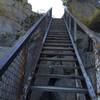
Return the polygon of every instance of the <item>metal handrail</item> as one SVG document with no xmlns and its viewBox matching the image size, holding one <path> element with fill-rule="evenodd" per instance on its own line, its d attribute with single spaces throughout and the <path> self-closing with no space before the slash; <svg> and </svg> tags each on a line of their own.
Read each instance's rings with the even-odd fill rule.
<svg viewBox="0 0 100 100">
<path fill-rule="evenodd" d="M 19 52 L 20 52 L 22 48 L 28 41 L 34 33 L 36 29 L 37 29 L 40 24 L 49 13 L 51 17 L 52 9 L 51 7 L 51 9 L 47 11 L 48 12 L 44 14 L 32 27 L 28 30 L 24 36 L 20 38 L 18 42 L 5 54 L 0 60 L 0 78 L 2 76 L 9 67 L 9 66 L 15 58 Z"/>
<path fill-rule="evenodd" d="M 65 12 L 67 12 L 70 16 L 73 20 L 74 18 L 74 20 L 81 28 L 88 36 L 97 42 L 99 42 L 100 44 L 100 37 L 95 34 L 97 33 L 93 31 L 86 26 L 81 22 L 73 15 L 72 15 L 70 11 L 65 7 Z"/>
<path fill-rule="evenodd" d="M 79 53 L 77 46 L 77 43 L 76 45 L 74 38 L 76 38 L 72 36 L 75 35 L 77 29 L 76 28 L 78 27 L 74 26 L 75 29 L 72 29 L 71 20 L 73 20 L 74 23 L 73 24 L 75 23 L 75 25 L 79 25 L 79 26 L 89 37 L 95 41 L 100 43 L 100 38 L 95 35 L 95 32 L 94 32 L 88 28 L 82 23 L 71 14 L 70 11 L 68 11 L 65 7 L 65 14 L 66 15 L 67 15 L 67 17 L 68 18 L 68 17 L 71 19 L 68 19 L 70 22 L 68 22 L 66 21 L 66 16 L 64 15 L 64 20 L 66 27 L 68 31 L 68 33 L 70 37 L 72 44 L 76 54 L 76 56 L 78 60 L 78 62 L 80 66 L 81 71 L 85 80 L 86 85 L 89 93 L 89 95 L 91 98 L 91 100 L 97 100 L 96 94 L 90 79 L 88 76 L 87 71 L 86 73 L 85 67 Z M 74 32 L 71 31 L 74 30 Z"/>
</svg>

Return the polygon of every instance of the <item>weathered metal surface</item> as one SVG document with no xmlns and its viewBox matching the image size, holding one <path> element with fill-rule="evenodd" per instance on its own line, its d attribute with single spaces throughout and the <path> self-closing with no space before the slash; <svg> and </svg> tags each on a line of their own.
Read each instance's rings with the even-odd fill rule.
<svg viewBox="0 0 100 100">
<path fill-rule="evenodd" d="M 49 47 L 45 46 L 47 47 L 43 47 L 43 50 L 57 50 L 62 51 L 60 50 L 67 51 L 73 51 L 75 49 L 68 47 L 70 48 L 62 47 Z"/>
<path fill-rule="evenodd" d="M 70 62 L 74 62 L 78 61 L 74 58 L 69 56 L 67 59 L 67 57 L 65 58 L 51 58 L 41 57 L 40 60 L 45 61 L 57 61 Z"/>
<path fill-rule="evenodd" d="M 20 72 L 19 76 L 20 80 L 18 82 L 18 89 L 17 93 L 16 100 L 20 100 L 22 97 L 23 93 L 23 89 L 25 78 L 25 66 L 27 61 L 28 51 L 28 44 L 24 46 L 20 54 L 20 58 L 22 61 L 22 63 L 18 66 L 20 66 L 19 69 L 20 67 Z"/>
<path fill-rule="evenodd" d="M 96 89 L 97 95 L 97 99 L 100 100 L 100 43 L 97 43 L 94 39 L 94 45 L 95 59 L 95 64 L 96 78 L 96 86 L 97 84 Z"/>
<path fill-rule="evenodd" d="M 34 63 L 33 62 L 33 67 L 31 75 L 28 77 L 28 81 L 25 86 L 25 93 L 24 98 L 25 100 L 29 100 L 31 96 L 32 91 L 30 90 L 30 86 L 31 86 L 35 79 L 35 75 L 38 70 L 37 64 L 38 64 L 39 59 L 43 46 L 47 35 L 49 31 L 52 19 L 50 15 L 50 19 L 48 20 L 49 22 L 47 26 L 46 30 L 42 39 L 40 43 L 39 42 L 39 46 L 37 48 L 39 49 L 35 50 L 35 55 L 33 59 Z"/>
<path fill-rule="evenodd" d="M 71 40 L 80 66 L 80 68 L 85 79 L 85 81 L 88 89 L 89 94 L 92 100 L 97 100 L 97 98 L 91 82 L 86 72 L 85 68 L 82 61 L 78 51 L 78 52 L 76 44 L 74 43 L 73 34 L 71 30 L 71 25 L 70 25 L 72 20 L 71 19 L 73 19 L 73 21 L 76 21 L 77 23 L 86 32 L 86 34 L 88 34 L 91 38 L 97 37 L 92 34 L 94 32 L 90 33 L 91 31 L 89 31 L 87 32 L 88 28 L 82 24 L 76 19 L 71 15 L 71 13 L 70 13 L 65 9 L 65 14 L 67 14 L 68 17 L 69 18 L 69 23 L 66 22 L 66 18 L 64 20 L 67 29 Z M 95 38 L 96 40 L 97 38 Z M 66 17 L 66 16 L 65 17 Z"/>
<path fill-rule="evenodd" d="M 6 56 L 3 56 L 0 60 L 0 78 L 2 75 L 8 68 L 11 63 L 17 55 L 18 53 L 26 43 L 28 40 L 29 42 L 30 37 L 34 34 L 34 32 L 40 24 L 48 14 L 51 10 L 51 8 L 45 15 L 41 17 L 39 21 L 28 30 L 24 36 L 20 38 L 20 39 L 16 44 L 13 48 L 12 46 L 12 49 L 8 51 L 5 55 Z"/>
<path fill-rule="evenodd" d="M 51 9 L 39 19 L 36 24 L 35 24 L 28 30 L 24 36 L 19 39 L 19 40 L 15 45 L 15 46 L 10 49 L 0 60 L 0 80 L 1 78 L 0 83 L 0 100 L 18 100 L 22 99 L 25 95 L 25 90 L 23 90 L 24 88 L 24 83 L 27 82 L 25 75 L 27 70 L 25 69 L 27 61 L 29 60 L 28 58 L 31 46 L 32 46 L 32 43 L 34 39 L 39 38 L 34 36 L 41 31 L 39 30 L 41 30 L 43 34 L 40 35 L 42 35 L 40 41 L 42 38 L 42 42 L 40 43 L 44 42 L 43 38 L 42 37 L 44 34 L 45 32 L 45 36 L 46 35 L 49 29 L 48 27 L 50 27 L 51 17 Z M 38 30 L 36 34 L 35 34 L 34 34 L 38 28 L 39 32 Z M 32 74 L 32 71 L 30 71 L 30 75 Z M 29 84 L 26 86 L 29 87 L 30 83 L 30 81 Z M 29 81 L 31 78 L 29 75 Z M 36 60 L 35 58 L 34 62 Z M 36 64 L 36 62 L 33 63 Z M 27 91 L 27 88 L 26 89 Z"/>
<path fill-rule="evenodd" d="M 41 91 L 54 92 L 61 92 L 74 93 L 78 93 L 82 94 L 86 93 L 87 95 L 87 90 L 85 89 L 76 88 L 72 88 L 60 87 L 46 86 L 32 86 L 31 88 L 36 91 L 37 89 L 37 91 Z"/>
<path fill-rule="evenodd" d="M 95 32 L 91 30 L 87 27 L 81 22 L 77 19 L 75 19 L 77 18 L 73 16 L 69 10 L 65 8 L 65 13 L 66 13 L 68 17 L 69 15 L 71 19 L 72 18 L 82 29 L 89 37 L 100 43 L 100 37 L 96 35 L 96 33 Z"/>
<path fill-rule="evenodd" d="M 43 77 L 56 78 L 60 79 L 60 78 L 73 79 L 77 79 L 81 80 L 85 79 L 81 76 L 71 75 L 64 75 L 52 74 L 37 74 L 36 77 Z"/>
</svg>

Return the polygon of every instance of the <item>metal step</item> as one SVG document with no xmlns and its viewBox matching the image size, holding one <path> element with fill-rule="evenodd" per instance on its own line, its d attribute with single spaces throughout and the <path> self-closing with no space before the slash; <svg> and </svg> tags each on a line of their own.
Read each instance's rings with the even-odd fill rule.
<svg viewBox="0 0 100 100">
<path fill-rule="evenodd" d="M 69 37 L 68 35 L 64 35 L 60 34 L 62 35 L 56 34 L 57 35 L 53 34 L 48 34 L 49 37 Z"/>
<path fill-rule="evenodd" d="M 45 39 L 50 40 L 67 40 L 65 41 L 69 40 L 70 42 L 70 38 L 62 38 L 52 37 L 48 37 Z"/>
<path fill-rule="evenodd" d="M 45 43 L 44 46 L 59 46 L 57 47 L 61 46 L 68 47 L 72 47 L 72 44 L 62 43 Z"/>
<path fill-rule="evenodd" d="M 79 69 L 78 65 L 77 67 L 73 66 L 61 65 L 50 65 L 42 64 L 37 65 L 42 68 L 59 68 L 71 70 L 75 69 Z"/>
<path fill-rule="evenodd" d="M 47 38 L 57 38 L 60 39 L 58 38 L 63 39 L 69 39 L 69 37 L 65 36 L 47 36 Z"/>
<path fill-rule="evenodd" d="M 52 58 L 44 57 L 40 57 L 40 60 L 43 61 L 57 61 L 70 62 L 76 62 L 77 60 L 76 59 L 67 57 L 68 58 Z"/>
<path fill-rule="evenodd" d="M 59 33 L 57 32 L 64 33 L 66 32 L 66 30 L 50 30 L 50 33 L 55 33 L 53 32 Z"/>
<path fill-rule="evenodd" d="M 48 35 L 58 35 L 69 36 L 65 31 L 65 33 L 57 32 L 58 33 L 54 32 L 56 33 L 48 33 Z"/>
<path fill-rule="evenodd" d="M 63 40 L 46 40 L 45 43 L 64 43 L 71 44 L 71 41 Z"/>
<path fill-rule="evenodd" d="M 44 91 L 49 92 L 61 92 L 70 93 L 74 93 L 87 94 L 88 93 L 87 89 L 75 88 L 69 88 L 63 87 L 49 86 L 33 86 L 30 88 L 34 91 L 42 91 L 46 92 Z"/>
<path fill-rule="evenodd" d="M 56 47 L 48 46 L 50 47 L 45 46 L 44 45 L 43 50 L 57 50 L 70 51 L 74 51 L 74 49 L 70 47 L 65 48 L 67 47 Z"/>
<path fill-rule="evenodd" d="M 63 53 L 59 52 L 52 52 L 46 51 L 42 51 L 41 54 L 44 55 L 54 55 L 67 56 L 75 56 L 75 53 L 65 53 L 61 52 Z"/>
<path fill-rule="evenodd" d="M 36 77 L 42 77 L 55 78 L 62 79 L 60 78 L 72 79 L 76 79 L 83 80 L 85 79 L 81 76 L 71 75 L 64 75 L 52 74 L 37 74 Z"/>
</svg>

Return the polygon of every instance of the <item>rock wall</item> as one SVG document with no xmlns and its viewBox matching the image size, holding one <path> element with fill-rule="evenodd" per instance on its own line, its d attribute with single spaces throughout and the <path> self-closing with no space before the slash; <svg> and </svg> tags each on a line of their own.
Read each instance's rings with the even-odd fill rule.
<svg viewBox="0 0 100 100">
<path fill-rule="evenodd" d="M 75 16 L 86 25 L 90 28 L 95 31 L 100 32 L 100 5 L 99 0 L 63 0 L 65 6 L 66 5 L 67 5 L 69 10 L 75 15 L 73 16 Z"/>
<path fill-rule="evenodd" d="M 17 42 L 20 36 L 24 35 L 26 31 L 30 28 L 33 23 L 34 25 L 34 21 L 35 23 L 39 17 L 40 18 L 41 15 L 32 12 L 32 8 L 30 4 L 28 4 L 28 0 L 0 0 L 0 57 L 2 57 L 5 53 L 8 50 Z"/>
<path fill-rule="evenodd" d="M 23 27 L 21 25 L 22 21 L 26 19 L 27 17 L 32 15 L 33 13 L 31 9 L 31 5 L 27 3 L 27 0 L 0 0 L 0 33 L 5 32 L 13 33 L 13 34 L 20 31 Z"/>
</svg>

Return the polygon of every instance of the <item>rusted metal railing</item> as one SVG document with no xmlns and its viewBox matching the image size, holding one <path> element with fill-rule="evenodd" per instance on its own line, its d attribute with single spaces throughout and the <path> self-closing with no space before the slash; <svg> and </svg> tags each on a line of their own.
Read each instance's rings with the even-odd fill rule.
<svg viewBox="0 0 100 100">
<path fill-rule="evenodd" d="M 72 15 L 70 11 L 66 8 L 65 7 L 65 11 L 64 18 L 63 16 L 67 29 L 69 34 L 73 43 L 72 43 L 74 47 L 78 60 L 81 67 L 81 70 L 85 79 L 89 93 L 89 94 L 92 99 L 92 100 L 96 100 L 96 98 L 100 99 L 100 38 L 98 34 L 98 33 L 95 32 L 86 27 L 86 26 L 75 17 Z M 88 48 L 85 48 L 84 52 L 79 53 L 81 48 L 79 48 L 78 43 L 82 41 L 78 41 L 78 39 L 79 33 L 83 40 L 87 38 L 82 37 L 84 34 L 88 38 L 89 42 L 86 44 L 88 44 Z M 80 58 L 80 54 L 81 55 L 84 55 L 84 53 L 88 53 L 89 54 L 90 52 L 90 55 L 86 55 L 88 56 L 87 59 L 85 54 L 85 57 L 85 58 L 81 56 Z M 94 66 L 88 64 L 90 63 L 92 58 L 93 58 L 93 60 L 92 65 L 94 62 Z M 92 80 L 93 86 L 90 81 Z M 90 45 L 91 43 L 92 47 Z M 93 55 L 93 57 L 90 56 Z M 91 80 L 89 78 L 90 76 Z M 86 46 L 85 44 L 84 47 Z M 92 70 L 93 72 L 90 71 Z M 92 75 L 95 74 L 94 76 Z M 88 72 L 88 76 L 87 74 Z M 96 90 L 96 94 L 95 92 Z"/>
<path fill-rule="evenodd" d="M 10 49 L 5 55 L 5 56 L 0 59 L 0 100 L 19 100 L 25 97 L 25 89 L 27 92 L 28 86 L 27 84 L 27 88 L 25 87 L 24 89 L 24 85 L 27 83 L 27 79 L 29 79 L 32 75 L 34 70 L 35 60 L 36 55 L 38 55 L 38 51 L 42 43 L 44 37 L 48 30 L 48 28 L 52 18 L 52 9 L 51 9 L 39 19 L 36 24 L 35 24 L 27 31 L 25 35 L 21 37 L 15 45 L 15 46 Z"/>
</svg>

